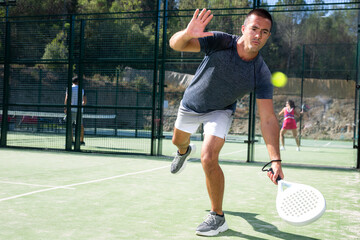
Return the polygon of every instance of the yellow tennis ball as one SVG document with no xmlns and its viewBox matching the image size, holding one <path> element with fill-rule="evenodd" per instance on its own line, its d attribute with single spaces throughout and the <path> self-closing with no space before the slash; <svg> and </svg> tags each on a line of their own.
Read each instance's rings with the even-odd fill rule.
<svg viewBox="0 0 360 240">
<path fill-rule="evenodd" d="M 287 77 L 284 73 L 280 72 L 276 72 L 272 74 L 271 80 L 272 84 L 276 87 L 284 87 L 287 83 Z"/>
</svg>

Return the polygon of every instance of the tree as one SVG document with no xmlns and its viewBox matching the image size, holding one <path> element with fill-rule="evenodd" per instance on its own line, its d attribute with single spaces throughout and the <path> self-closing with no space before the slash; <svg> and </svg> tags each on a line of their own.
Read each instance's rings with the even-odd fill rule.
<svg viewBox="0 0 360 240">
<path fill-rule="evenodd" d="M 112 4 L 110 10 L 110 12 L 123 12 L 138 11 L 142 11 L 141 0 L 115 0 Z"/>
<path fill-rule="evenodd" d="M 61 32 L 57 34 L 56 38 L 50 43 L 46 45 L 44 54 L 42 58 L 44 60 L 63 60 L 68 58 L 68 45 L 66 44 L 67 40 L 67 36 L 66 32 L 62 31 Z M 42 67 L 46 68 L 50 68 L 53 69 L 57 68 L 61 68 L 62 66 L 54 64 L 46 64 Z"/>
<path fill-rule="evenodd" d="M 28 16 L 51 15 L 57 15 L 62 14 L 75 13 L 77 6 L 77 0 L 40 0 L 42 1 L 36 0 L 17 0 L 16 4 L 17 5 L 9 8 L 10 16 Z"/>
<path fill-rule="evenodd" d="M 302 22 L 306 15 L 306 11 L 296 11 L 292 12 L 281 12 L 273 14 L 273 18 L 275 23 L 272 31 L 276 33 L 275 40 L 273 43 L 279 46 L 276 50 L 281 51 L 278 56 L 282 56 L 284 60 L 281 64 L 276 67 L 288 74 L 292 71 L 292 66 L 298 66 L 297 61 L 299 59 L 295 59 L 298 55 L 296 51 L 298 47 L 302 40 L 301 36 Z M 281 0 L 276 3 L 277 6 L 286 5 L 300 5 L 298 8 L 304 10 L 305 10 L 305 7 L 301 5 L 305 4 L 305 0 Z M 280 9 L 282 7 L 276 7 L 275 10 Z"/>
<path fill-rule="evenodd" d="M 109 2 L 106 0 L 78 0 L 78 9 L 79 13 L 100 13 L 109 12 L 109 7 L 110 9 Z"/>
</svg>

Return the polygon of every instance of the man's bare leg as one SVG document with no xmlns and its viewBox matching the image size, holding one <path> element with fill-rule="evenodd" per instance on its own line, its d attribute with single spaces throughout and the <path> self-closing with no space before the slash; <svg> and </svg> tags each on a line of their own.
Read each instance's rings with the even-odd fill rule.
<svg viewBox="0 0 360 240">
<path fill-rule="evenodd" d="M 185 132 L 178 129 L 174 128 L 174 132 L 172 141 L 174 145 L 178 146 L 178 151 L 172 162 L 171 166 L 170 171 L 173 174 L 177 174 L 179 173 L 185 168 L 187 161 L 191 156 L 191 155 L 195 153 L 196 149 L 195 145 L 191 144 L 190 143 L 190 133 Z"/>
<path fill-rule="evenodd" d="M 180 154 L 185 154 L 187 150 L 190 143 L 190 138 L 191 134 L 180 130 L 176 128 L 174 128 L 172 142 L 178 149 Z"/>
<path fill-rule="evenodd" d="M 215 136 L 209 135 L 205 135 L 204 141 L 202 146 L 201 157 L 202 166 L 205 173 L 206 179 L 206 184 L 211 203 L 211 211 L 213 211 L 220 215 L 223 215 L 222 206 L 224 193 L 224 189 L 225 181 L 223 172 L 218 162 L 219 154 L 224 144 L 225 140 L 221 138 Z"/>
</svg>

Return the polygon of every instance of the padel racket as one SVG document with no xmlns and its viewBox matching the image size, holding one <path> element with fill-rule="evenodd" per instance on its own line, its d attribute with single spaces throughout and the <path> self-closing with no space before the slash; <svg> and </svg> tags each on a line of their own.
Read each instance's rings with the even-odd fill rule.
<svg viewBox="0 0 360 240">
<path fill-rule="evenodd" d="M 326 201 L 321 192 L 313 187 L 303 184 L 294 183 L 282 180 L 279 176 L 277 179 L 278 185 L 278 192 L 276 200 L 276 205 L 277 211 L 279 215 L 283 220 L 292 225 L 297 226 L 302 226 L 307 225 L 317 220 L 322 216 L 326 209 Z M 265 170 L 264 169 L 267 165 L 263 166 L 263 171 L 269 171 L 273 172 L 272 168 Z"/>
</svg>

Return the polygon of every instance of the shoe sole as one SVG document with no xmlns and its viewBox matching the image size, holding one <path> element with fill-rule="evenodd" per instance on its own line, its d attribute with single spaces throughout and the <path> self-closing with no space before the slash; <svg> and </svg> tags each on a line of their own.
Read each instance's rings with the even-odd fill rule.
<svg viewBox="0 0 360 240">
<path fill-rule="evenodd" d="M 196 146 L 193 144 L 188 144 L 190 145 L 192 150 L 191 151 L 191 152 L 186 158 L 182 166 L 177 172 L 173 173 L 174 174 L 178 174 L 182 172 L 185 168 L 188 160 L 196 151 Z"/>
<path fill-rule="evenodd" d="M 228 230 L 228 226 L 226 220 L 223 225 L 218 228 L 217 230 L 213 230 L 206 232 L 204 232 L 196 231 L 196 234 L 202 236 L 215 236 L 219 234 L 220 233 L 224 232 Z"/>
</svg>

